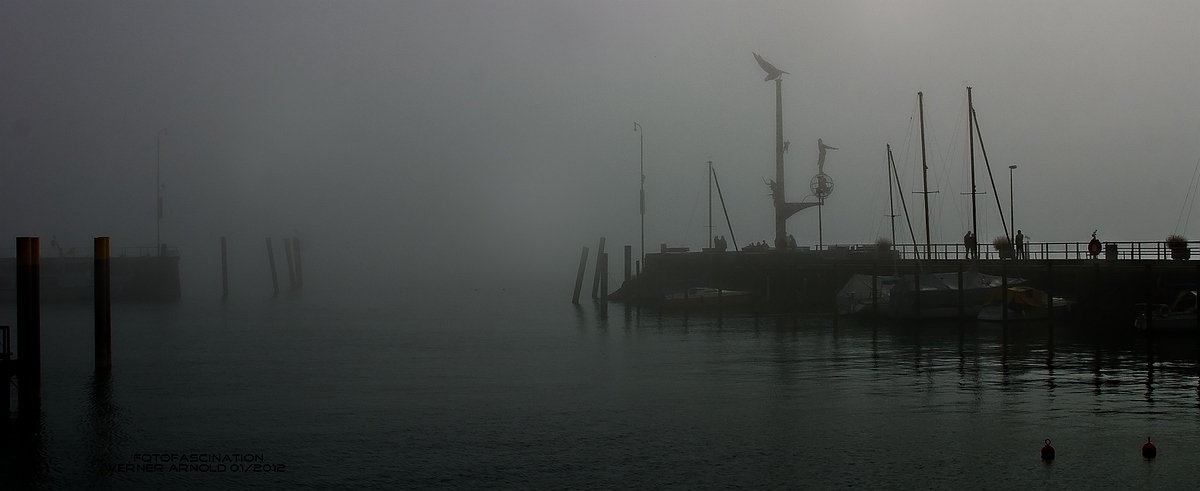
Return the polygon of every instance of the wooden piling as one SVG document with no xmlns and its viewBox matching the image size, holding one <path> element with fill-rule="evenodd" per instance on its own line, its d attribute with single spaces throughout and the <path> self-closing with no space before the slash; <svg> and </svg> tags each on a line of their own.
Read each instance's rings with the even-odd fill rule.
<svg viewBox="0 0 1200 491">
<path fill-rule="evenodd" d="M 266 240 L 266 245 L 271 274 L 271 278 L 273 286 L 273 295 L 277 295 L 279 291 L 279 286 L 276 267 L 271 238 L 269 236 Z"/>
<path fill-rule="evenodd" d="M 221 261 L 222 281 L 222 299 L 227 299 L 228 295 L 228 285 L 227 262 L 227 252 L 226 237 L 222 236 L 220 239 Z"/>
<path fill-rule="evenodd" d="M 40 242 L 39 237 L 17 237 L 17 321 L 18 325 L 17 342 L 19 346 L 18 389 L 18 407 L 23 417 L 37 415 L 41 400 L 41 347 L 40 324 Z"/>
<path fill-rule="evenodd" d="M 290 238 L 285 238 L 284 241 L 285 257 L 287 265 L 288 278 L 289 282 L 289 289 L 295 290 L 297 286 L 293 258 L 292 242 Z"/>
<path fill-rule="evenodd" d="M 95 237 L 94 242 L 94 315 L 95 319 L 94 334 L 95 368 L 97 372 L 105 372 L 111 369 L 112 363 L 111 324 L 110 265 L 110 237 Z M 224 237 L 222 237 L 222 250 L 224 259 Z"/>
<path fill-rule="evenodd" d="M 294 257 L 294 262 L 296 281 L 297 288 L 302 288 L 304 283 L 302 270 L 301 251 L 301 241 L 297 238 L 293 238 L 292 241 Z"/>
<path fill-rule="evenodd" d="M 601 258 L 604 254 L 605 237 L 600 237 L 599 244 L 597 252 L 596 265 L 593 277 L 591 296 L 592 299 L 598 299 L 598 291 L 600 284 L 600 278 Z"/>
<path fill-rule="evenodd" d="M 579 263 L 577 276 L 572 299 L 572 304 L 579 305 L 579 299 L 585 274 L 587 257 L 589 252 L 589 248 L 585 246 L 582 251 Z"/>
<path fill-rule="evenodd" d="M 600 283 L 600 311 L 602 319 L 608 319 L 608 300 L 607 296 L 608 288 L 608 257 L 607 253 L 600 253 L 599 261 L 600 267 L 599 271 Z"/>
</svg>

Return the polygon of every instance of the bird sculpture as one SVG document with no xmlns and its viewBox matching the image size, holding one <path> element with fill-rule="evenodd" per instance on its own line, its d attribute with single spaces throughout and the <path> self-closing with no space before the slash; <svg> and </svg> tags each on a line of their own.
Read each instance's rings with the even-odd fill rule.
<svg viewBox="0 0 1200 491">
<path fill-rule="evenodd" d="M 754 54 L 756 60 L 762 69 L 768 73 L 764 81 L 770 81 L 780 79 L 783 74 L 788 74 L 790 73 L 780 70 L 755 53 L 751 52 Z"/>
</svg>

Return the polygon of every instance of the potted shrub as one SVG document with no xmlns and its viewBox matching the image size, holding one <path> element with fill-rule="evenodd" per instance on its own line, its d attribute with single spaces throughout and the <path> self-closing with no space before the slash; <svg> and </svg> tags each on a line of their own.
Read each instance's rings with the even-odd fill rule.
<svg viewBox="0 0 1200 491">
<path fill-rule="evenodd" d="M 1185 236 L 1175 234 L 1171 234 L 1166 238 L 1165 242 L 1168 248 L 1170 249 L 1172 258 L 1178 260 L 1186 260 L 1190 258 L 1190 251 L 1188 247 L 1188 242 Z"/>
<path fill-rule="evenodd" d="M 1007 236 L 998 236 L 993 239 L 992 243 L 993 247 L 997 250 L 1001 259 L 1010 259 L 1013 257 L 1014 251 L 1013 245 Z"/>
</svg>

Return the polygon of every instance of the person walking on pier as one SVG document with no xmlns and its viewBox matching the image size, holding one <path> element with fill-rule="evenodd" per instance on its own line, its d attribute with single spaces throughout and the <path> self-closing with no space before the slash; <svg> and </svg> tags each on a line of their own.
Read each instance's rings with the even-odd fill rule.
<svg viewBox="0 0 1200 491">
<path fill-rule="evenodd" d="M 966 252 L 968 258 L 978 258 L 977 248 L 977 244 L 976 239 L 972 231 L 968 231 L 964 236 L 963 240 Z"/>
</svg>

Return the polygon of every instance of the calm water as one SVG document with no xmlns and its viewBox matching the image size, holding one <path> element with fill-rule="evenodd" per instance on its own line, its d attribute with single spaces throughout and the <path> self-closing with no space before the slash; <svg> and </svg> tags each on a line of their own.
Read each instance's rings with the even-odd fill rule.
<svg viewBox="0 0 1200 491">
<path fill-rule="evenodd" d="M 181 489 L 185 488 L 354 489 L 490 488 L 619 489 L 775 488 L 998 489 L 1191 488 L 1200 478 L 1200 391 L 1194 339 L 1156 340 L 1153 365 L 1148 365 L 1145 341 L 1121 332 L 1097 333 L 1094 328 L 1060 326 L 1051 334 L 1044 324 L 1003 329 L 987 325 L 880 325 L 831 317 L 675 316 L 630 318 L 616 305 L 603 323 L 590 303 L 578 311 L 568 303 L 569 285 L 559 288 L 493 288 L 416 292 L 399 289 L 360 296 L 341 292 L 342 300 L 309 291 L 304 299 L 190 301 L 174 306 L 114 306 L 115 367 L 110 382 L 97 384 L 92 375 L 91 307 L 44 305 L 44 429 L 31 441 L 10 431 L 0 459 L 0 488 Z M 138 463 L 135 454 L 257 454 L 274 472 L 132 471 L 113 466 Z M 1146 462 L 1138 451 L 1148 435 L 1159 445 L 1159 458 Z M 1059 457 L 1048 466 L 1037 454 L 1045 438 L 1051 438 Z M 15 324 L 12 304 L 0 306 L 0 323 Z"/>
</svg>

